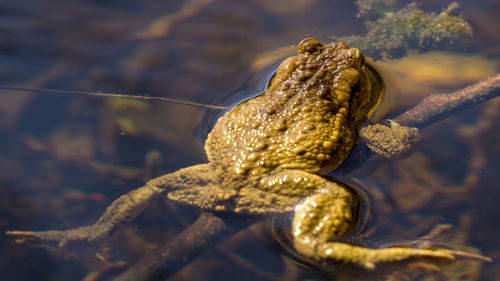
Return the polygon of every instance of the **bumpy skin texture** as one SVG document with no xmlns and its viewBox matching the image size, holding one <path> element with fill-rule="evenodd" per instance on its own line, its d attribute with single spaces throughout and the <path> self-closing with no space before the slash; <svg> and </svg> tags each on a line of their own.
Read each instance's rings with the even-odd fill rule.
<svg viewBox="0 0 500 281">
<path fill-rule="evenodd" d="M 378 154 L 388 158 L 405 153 L 414 147 L 414 146 L 421 138 L 418 128 L 415 128 L 402 126 L 391 120 L 387 120 L 389 124 L 387 126 L 380 124 L 369 125 L 361 128 L 359 132 L 361 140 L 366 143 L 366 144 L 370 149 Z"/>
<path fill-rule="evenodd" d="M 332 260 L 357 264 L 371 270 L 377 263 L 409 260 L 413 258 L 451 260 L 458 256 L 481 258 L 467 253 L 445 250 L 396 248 L 370 249 L 333 241 L 348 233 L 355 223 L 354 196 L 344 187 L 324 178 L 322 174 L 336 168 L 348 155 L 357 138 L 358 128 L 377 99 L 383 86 L 380 77 L 364 65 L 363 58 L 358 49 L 350 48 L 343 42 L 324 45 L 312 38 L 302 40 L 298 47 L 298 55 L 287 59 L 280 65 L 267 92 L 236 107 L 220 118 L 208 136 L 205 147 L 210 163 L 192 166 L 157 178 L 115 200 L 96 224 L 70 230 L 37 232 L 25 231 L 9 231 L 5 234 L 17 237 L 16 242 L 67 249 L 82 248 L 87 246 L 100 247 L 110 239 L 122 225 L 131 221 L 155 198 L 166 195 L 173 200 L 211 210 L 256 214 L 280 213 L 295 210 L 292 232 L 295 246 L 300 253 L 319 261 Z"/>
<path fill-rule="evenodd" d="M 372 102 L 371 83 L 380 81 L 359 80 L 364 74 L 363 58 L 358 49 L 352 49 L 343 43 L 333 43 L 327 46 L 315 45 L 318 41 L 306 40 L 299 45 L 299 56 L 289 58 L 282 63 L 268 91 L 262 95 L 241 104 L 219 119 L 206 142 L 205 147 L 210 162 L 226 170 L 224 177 L 233 176 L 259 177 L 272 171 L 287 169 L 298 169 L 310 172 L 327 172 L 336 168 L 347 156 L 356 140 L 356 130 L 361 122 L 365 120 L 367 106 Z M 352 88 L 359 85 L 357 91 L 352 92 Z"/>
<path fill-rule="evenodd" d="M 209 202 L 202 196 L 197 199 L 189 195 L 203 193 L 206 187 L 198 186 L 169 193 L 171 199 L 214 209 L 250 213 L 263 213 L 291 211 L 300 200 L 320 187 L 308 173 L 321 174 L 335 169 L 348 155 L 357 138 L 357 128 L 366 118 L 367 112 L 378 98 L 383 81 L 374 79 L 366 71 L 362 55 L 358 49 L 350 48 L 343 42 L 334 43 L 324 46 L 315 39 L 305 39 L 299 45 L 298 56 L 291 57 L 282 62 L 267 92 L 239 105 L 219 119 L 207 138 L 205 146 L 210 165 L 218 180 L 217 185 L 221 188 L 213 192 L 219 197 L 210 197 L 216 202 Z"/>
</svg>

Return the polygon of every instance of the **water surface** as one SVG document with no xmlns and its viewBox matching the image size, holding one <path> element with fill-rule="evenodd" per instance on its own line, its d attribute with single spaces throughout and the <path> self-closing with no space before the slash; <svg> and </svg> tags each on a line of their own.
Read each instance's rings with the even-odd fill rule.
<svg viewBox="0 0 500 281">
<path fill-rule="evenodd" d="M 206 0 L 180 1 L 69 1 L 48 0 L 44 1 L 0 1 L 0 84 L 23 87 L 134 93 L 174 97 L 211 104 L 220 100 L 256 79 L 253 74 L 256 62 L 264 53 L 294 45 L 305 37 L 315 37 L 326 43 L 333 37 L 364 33 L 363 23 L 356 17 L 356 7 L 352 1 L 301 0 L 287 1 L 226 1 Z M 149 104 L 140 102 L 76 96 L 40 95 L 0 92 L 0 229 L 40 230 L 69 228 L 93 223 L 109 204 L 120 195 L 139 186 L 148 178 L 206 161 L 203 151 L 204 110 L 171 104 Z M 366 243 L 377 246 L 419 238 L 440 223 L 453 226 L 437 240 L 451 246 L 470 245 L 496 260 L 492 264 L 466 266 L 464 278 L 450 276 L 443 280 L 500 280 L 499 208 L 500 136 L 496 129 L 499 125 L 500 104 L 497 99 L 423 130 L 422 142 L 415 154 L 404 160 L 373 159 L 352 175 L 366 187 L 376 213 L 373 234 Z M 466 42 L 463 50 L 421 56 L 417 53 L 385 67 L 399 89 L 392 115 L 402 111 L 432 92 L 455 90 L 499 71 L 500 38 L 498 34 L 500 5 L 492 1 L 460 1 L 460 11 L 474 26 L 474 36 Z M 175 275 L 173 280 L 320 280 L 327 277 L 302 269 L 283 256 L 264 225 L 255 226 L 204 255 Z M 122 262 L 132 264 L 155 247 L 177 234 L 197 217 L 198 210 L 164 200 L 155 203 L 129 225 L 102 254 L 118 268 Z M 51 254 L 44 250 L 22 247 L 3 235 L 0 241 L 0 275 L 3 280 L 83 280 L 94 272 L 104 272 L 102 281 L 116 273 L 102 265 Z M 447 5 L 447 1 L 421 1 L 423 9 L 438 11 Z"/>
</svg>

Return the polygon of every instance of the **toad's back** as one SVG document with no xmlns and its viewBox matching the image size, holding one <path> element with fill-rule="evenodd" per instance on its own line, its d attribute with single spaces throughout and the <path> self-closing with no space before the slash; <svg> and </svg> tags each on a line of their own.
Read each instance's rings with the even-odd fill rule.
<svg viewBox="0 0 500 281">
<path fill-rule="evenodd" d="M 279 67 L 270 85 L 269 90 L 260 96 L 241 104 L 220 118 L 208 137 L 205 147 L 210 162 L 228 173 L 237 175 L 259 176 L 272 170 L 297 169 L 313 172 L 325 172 L 336 168 L 347 156 L 356 140 L 356 129 L 365 119 L 368 110 L 379 93 L 372 85 L 371 76 L 366 72 L 362 56 L 358 49 L 350 48 L 344 43 L 334 43 L 324 46 L 316 39 L 305 39 L 299 45 L 298 56 L 288 58 Z"/>
</svg>

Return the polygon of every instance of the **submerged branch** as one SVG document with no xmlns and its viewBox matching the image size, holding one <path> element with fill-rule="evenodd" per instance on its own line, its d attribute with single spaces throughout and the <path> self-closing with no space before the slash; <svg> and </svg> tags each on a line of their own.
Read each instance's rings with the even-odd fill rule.
<svg viewBox="0 0 500 281">
<path fill-rule="evenodd" d="M 253 223 L 253 220 L 248 220 L 240 215 L 232 215 L 227 217 L 217 216 L 208 212 L 203 212 L 195 222 L 171 240 L 153 251 L 130 268 L 113 279 L 113 281 L 135 281 L 158 280 L 164 280 L 171 276 L 193 260 L 205 250 L 214 246 L 222 239 L 227 237 L 247 227 Z"/>
<path fill-rule="evenodd" d="M 216 216 L 210 213 L 206 212 L 201 214 L 197 221 L 174 238 L 148 255 L 112 281 L 122 281 L 135 280 L 139 281 L 152 280 L 164 280 L 189 263 L 205 250 L 214 246 L 222 239 L 250 225 L 249 221 L 242 222 L 242 217 L 238 216 L 225 218 Z M 474 106 L 482 103 L 500 95 L 500 73 L 463 89 L 449 94 L 433 94 L 426 98 L 419 104 L 393 119 L 403 125 L 423 128 Z M 346 162 L 352 162 L 341 166 L 339 173 L 348 173 L 359 167 L 374 154 L 363 144 L 358 144 L 355 148 Z"/>
</svg>

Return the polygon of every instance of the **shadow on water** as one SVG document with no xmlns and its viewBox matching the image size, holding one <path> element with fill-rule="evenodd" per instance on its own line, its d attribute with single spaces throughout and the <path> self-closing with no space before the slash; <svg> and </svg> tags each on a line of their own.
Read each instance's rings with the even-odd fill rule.
<svg viewBox="0 0 500 281">
<path fill-rule="evenodd" d="M 67 1 L 50 0 L 46 1 L 0 1 L 0 84 L 20 87 L 123 92 L 175 97 L 210 104 L 223 100 L 225 104 L 234 104 L 264 90 L 271 73 L 268 69 L 252 74 L 251 66 L 261 53 L 295 44 L 305 37 L 315 37 L 326 43 L 330 37 L 364 33 L 363 23 L 356 18 L 356 7 L 352 1 L 264 1 L 258 0 L 238 1 L 208 0 L 119 2 Z M 114 199 L 153 177 L 204 161 L 203 140 L 215 117 L 208 117 L 203 110 L 174 104 L 150 104 L 139 101 L 72 96 L 24 94 L 0 91 L 0 229 L 39 230 L 69 228 L 93 223 Z M 417 152 L 405 159 L 389 160 L 374 158 L 352 176 L 363 183 L 375 209 L 374 223 L 366 231 L 371 235 L 363 241 L 374 247 L 420 238 L 440 224 L 454 226 L 431 241 L 436 245 L 469 250 L 475 247 L 496 260 L 491 264 L 461 264 L 461 269 L 451 268 L 445 277 L 424 280 L 500 280 L 500 259 L 499 225 L 495 223 L 498 213 L 500 154 L 498 128 L 499 102 L 494 100 L 486 104 L 430 127 L 423 132 L 424 139 Z M 2 235 L 0 239 L 0 275 L 2 280 L 105 280 L 174 236 L 196 219 L 199 213 L 197 209 L 160 199 L 151 206 L 120 233 L 101 254 L 109 263 L 80 260 L 53 254 L 42 249 L 23 247 Z M 460 11 L 474 25 L 474 37 L 465 43 L 467 52 L 433 54 L 448 59 L 450 67 L 443 69 L 433 68 L 417 71 L 419 65 L 434 59 L 413 53 L 401 62 L 406 68 L 393 70 L 395 80 L 400 82 L 399 99 L 394 106 L 394 114 L 402 111 L 432 92 L 454 90 L 499 70 L 500 37 L 497 33 L 499 5 L 490 1 L 460 2 Z M 202 256 L 171 278 L 177 280 L 323 280 L 331 277 L 304 270 L 282 254 L 265 223 L 259 223 L 236 235 Z M 449 3 L 445 1 L 421 1 L 424 9 L 438 11 Z M 455 63 L 472 66 L 468 69 L 457 67 Z M 410 85 L 407 81 L 418 81 L 417 86 Z M 421 73 L 432 73 L 432 78 Z"/>
</svg>

